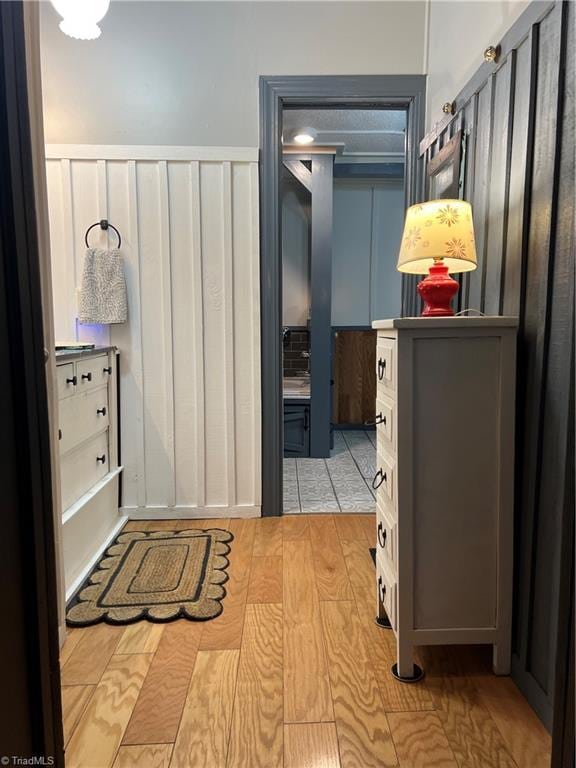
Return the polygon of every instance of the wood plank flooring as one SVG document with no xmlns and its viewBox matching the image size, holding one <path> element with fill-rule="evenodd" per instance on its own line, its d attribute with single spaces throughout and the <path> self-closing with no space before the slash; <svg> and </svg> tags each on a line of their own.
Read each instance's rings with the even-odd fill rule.
<svg viewBox="0 0 576 768">
<path fill-rule="evenodd" d="M 389 673 L 396 649 L 393 634 L 374 625 L 374 568 L 368 552 L 375 527 L 373 515 L 306 515 L 267 520 L 133 521 L 127 525 L 133 530 L 227 527 L 234 533 L 224 610 L 219 618 L 208 622 L 139 623 L 125 627 L 102 625 L 71 629 L 61 654 L 66 768 L 362 768 L 549 768 L 551 739 L 510 678 L 497 678 L 491 674 L 489 649 L 457 647 L 419 649 L 419 659 L 428 674 L 420 685 L 401 685 Z"/>
</svg>

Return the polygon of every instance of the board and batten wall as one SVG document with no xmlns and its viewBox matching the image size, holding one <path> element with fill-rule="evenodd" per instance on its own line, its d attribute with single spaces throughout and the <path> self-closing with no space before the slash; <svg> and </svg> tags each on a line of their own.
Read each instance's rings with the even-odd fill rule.
<svg viewBox="0 0 576 768">
<path fill-rule="evenodd" d="M 368 327 L 373 320 L 398 316 L 401 308 L 401 275 L 396 269 L 397 255 L 403 227 L 405 204 L 403 180 L 374 181 L 361 179 L 352 181 L 335 179 L 333 190 L 332 287 L 332 306 L 331 321 L 333 327 Z M 283 184 L 282 230 L 283 296 L 283 326 L 307 326 L 310 315 L 310 246 L 311 224 L 310 195 L 297 183 L 284 179 Z"/>
<path fill-rule="evenodd" d="M 551 725 L 556 687 L 568 684 L 565 669 L 556 665 L 557 653 L 568 625 L 564 578 L 574 552 L 574 384 L 575 168 L 575 7 L 573 3 L 532 3 L 501 41 L 502 51 L 497 64 L 484 64 L 456 98 L 456 114 L 438 125 L 420 145 L 426 164 L 460 128 L 465 132 L 466 144 L 463 198 L 472 202 L 478 259 L 478 270 L 466 274 L 460 294 L 460 309 L 471 308 L 487 313 L 519 316 L 515 505 L 515 605 L 513 659 L 513 677 L 547 725 Z M 405 315 L 418 312 L 412 280 L 405 281 Z M 463 444 L 474 438 L 463 429 Z"/>
<path fill-rule="evenodd" d="M 402 275 L 396 269 L 397 256 L 404 222 L 405 204 L 404 184 L 402 180 L 370 181 L 350 181 L 336 180 L 334 184 L 333 240 L 332 261 L 332 326 L 337 327 L 369 327 L 373 320 L 400 316 Z"/>
<path fill-rule="evenodd" d="M 124 510 L 134 518 L 249 516 L 260 515 L 261 475 L 258 184 L 257 150 L 238 148 L 48 145 L 46 150 L 56 341 L 84 340 L 116 345 L 120 349 L 122 501 Z M 128 323 L 108 326 L 81 326 L 77 321 L 77 292 L 80 285 L 87 227 L 105 217 L 121 231 L 129 305 Z M 115 235 L 96 228 L 90 233 L 90 245 L 115 247 Z"/>
</svg>

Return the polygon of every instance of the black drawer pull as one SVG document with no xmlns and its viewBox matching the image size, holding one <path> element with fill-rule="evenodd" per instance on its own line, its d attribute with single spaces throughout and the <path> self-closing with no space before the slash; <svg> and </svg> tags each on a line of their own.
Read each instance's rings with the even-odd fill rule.
<svg viewBox="0 0 576 768">
<path fill-rule="evenodd" d="M 86 374 L 82 374 L 81 379 L 82 377 L 82 380 L 92 381 L 92 374 L 93 373 L 89 372 Z"/>
<path fill-rule="evenodd" d="M 375 422 L 376 426 L 377 425 L 382 423 L 385 427 L 387 422 L 387 417 L 380 412 L 376 417 Z"/>
<path fill-rule="evenodd" d="M 386 585 L 384 584 L 383 583 L 381 575 L 378 579 L 379 597 L 380 600 L 383 604 L 386 594 Z"/>
<path fill-rule="evenodd" d="M 101 456 L 97 456 L 96 459 L 97 462 L 100 463 L 104 464 L 106 460 L 106 455 L 104 454 Z"/>
<path fill-rule="evenodd" d="M 379 469 L 373 479 L 372 484 L 373 489 L 376 490 L 383 482 L 387 482 L 387 474 L 380 469 Z"/>
<path fill-rule="evenodd" d="M 62 438 L 62 431 L 59 427 L 58 432 L 58 439 L 61 440 Z"/>
<path fill-rule="evenodd" d="M 103 369 L 103 373 L 106 373 L 110 375 L 112 374 L 112 367 L 110 366 L 108 367 L 104 367 Z"/>
<path fill-rule="evenodd" d="M 377 532 L 378 542 L 381 548 L 385 548 L 387 539 L 387 530 L 383 527 L 383 523 L 379 522 Z"/>
<path fill-rule="evenodd" d="M 107 411 L 105 406 L 97 410 L 97 415 L 101 415 L 105 416 Z"/>
<path fill-rule="evenodd" d="M 74 375 L 73 377 L 69 378 L 66 379 L 66 383 L 75 386 L 77 385 L 77 377 Z"/>
<path fill-rule="evenodd" d="M 378 363 L 378 379 L 381 380 L 385 377 L 384 376 L 386 369 L 386 360 L 381 358 L 379 358 Z"/>
</svg>

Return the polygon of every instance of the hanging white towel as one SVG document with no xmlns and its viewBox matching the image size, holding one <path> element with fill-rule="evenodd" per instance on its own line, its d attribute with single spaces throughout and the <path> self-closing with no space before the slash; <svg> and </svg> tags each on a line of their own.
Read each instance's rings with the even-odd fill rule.
<svg viewBox="0 0 576 768">
<path fill-rule="evenodd" d="M 79 321 L 84 324 L 90 324 L 97 323 L 101 324 L 122 323 L 127 320 L 127 294 L 122 255 L 118 249 L 104 250 L 90 247 L 86 252 L 85 257 L 80 298 Z"/>
</svg>

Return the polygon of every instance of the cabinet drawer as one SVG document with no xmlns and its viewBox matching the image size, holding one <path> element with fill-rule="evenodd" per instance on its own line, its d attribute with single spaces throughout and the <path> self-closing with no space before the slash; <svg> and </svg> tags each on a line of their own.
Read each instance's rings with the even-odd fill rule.
<svg viewBox="0 0 576 768">
<path fill-rule="evenodd" d="M 76 362 L 76 372 L 79 392 L 83 392 L 100 387 L 108 383 L 109 375 L 108 370 L 110 365 L 108 356 L 104 355 Z"/>
<path fill-rule="evenodd" d="M 396 582 L 388 568 L 384 564 L 381 558 L 377 557 L 377 583 L 378 597 L 384 608 L 394 631 L 397 629 L 397 587 Z"/>
<path fill-rule="evenodd" d="M 77 390 L 77 381 L 74 370 L 74 363 L 69 363 L 56 366 L 57 387 L 59 400 L 72 396 Z"/>
<path fill-rule="evenodd" d="M 76 446 L 84 442 L 89 438 L 107 428 L 109 421 L 108 387 L 101 388 L 81 393 L 74 397 L 65 399 L 60 405 L 60 455 L 64 454 Z"/>
<path fill-rule="evenodd" d="M 389 450 L 395 451 L 395 403 L 382 394 L 380 394 L 376 403 L 376 412 L 377 440 L 382 442 Z"/>
<path fill-rule="evenodd" d="M 387 509 L 378 503 L 376 516 L 377 526 L 377 554 L 384 557 L 395 570 L 397 567 L 397 531 L 395 522 Z"/>
<path fill-rule="evenodd" d="M 108 432 L 106 431 L 62 457 L 61 462 L 61 483 L 63 511 L 69 507 L 108 473 L 109 466 L 108 447 Z"/>
<path fill-rule="evenodd" d="M 396 343 L 394 339 L 378 337 L 377 345 L 376 364 L 376 371 L 378 390 L 393 393 L 396 387 L 395 384 L 396 378 L 395 374 L 396 356 Z"/>
<path fill-rule="evenodd" d="M 395 475 L 395 463 L 392 458 L 379 450 L 377 456 L 377 470 L 372 482 L 372 487 L 376 490 L 378 502 L 383 504 L 396 510 Z"/>
</svg>

